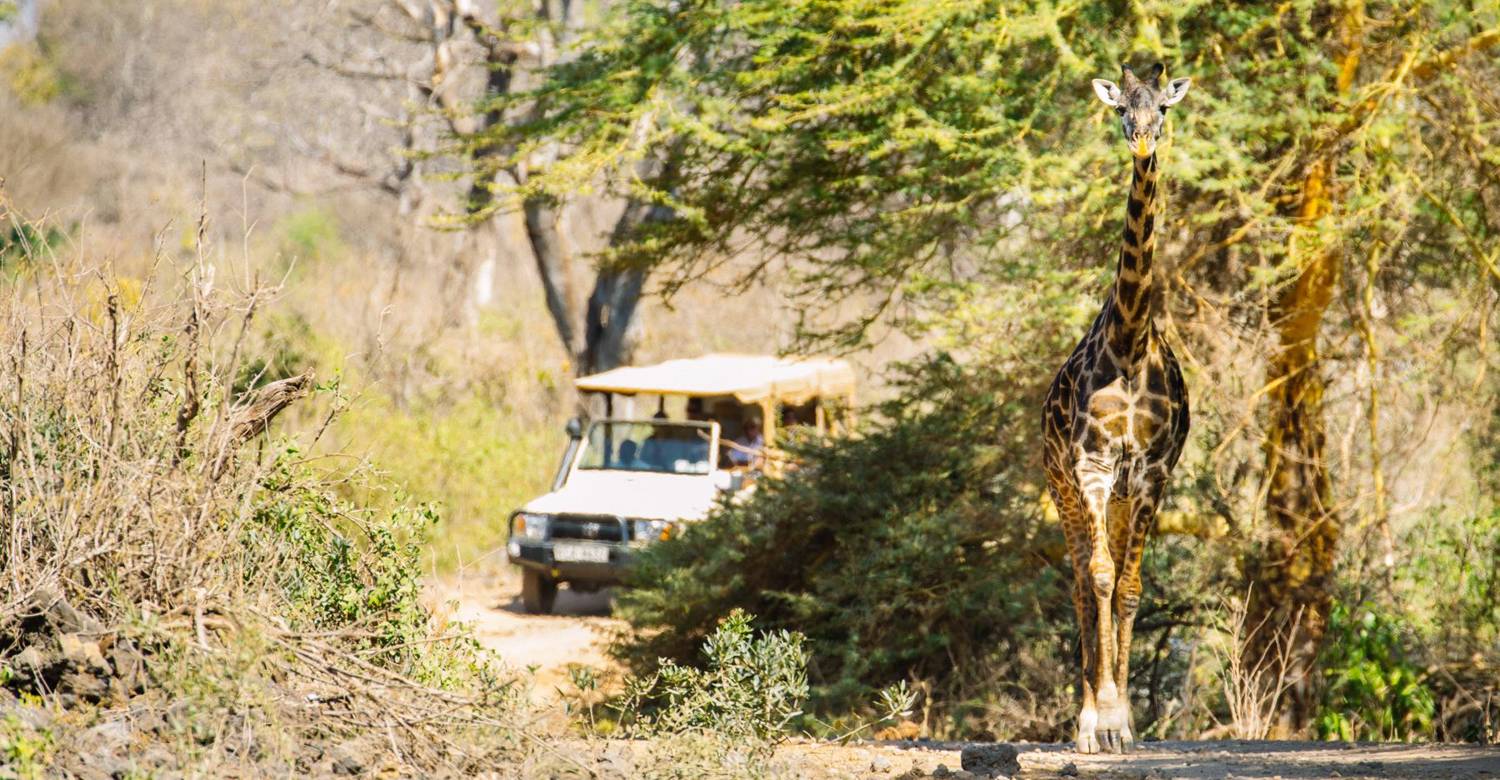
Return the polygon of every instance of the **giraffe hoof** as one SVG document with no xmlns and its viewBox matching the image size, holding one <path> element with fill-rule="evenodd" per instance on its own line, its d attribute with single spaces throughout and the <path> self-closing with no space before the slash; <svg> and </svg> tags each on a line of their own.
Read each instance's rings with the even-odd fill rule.
<svg viewBox="0 0 1500 780">
<path fill-rule="evenodd" d="M 1101 750 L 1097 736 L 1092 732 L 1084 732 L 1080 731 L 1077 738 L 1077 752 L 1083 754 L 1096 754 Z"/>
<path fill-rule="evenodd" d="M 1120 748 L 1119 731 L 1102 729 L 1099 732 L 1100 736 L 1099 740 L 1102 751 L 1106 753 L 1116 753 L 1120 752 Z"/>
</svg>

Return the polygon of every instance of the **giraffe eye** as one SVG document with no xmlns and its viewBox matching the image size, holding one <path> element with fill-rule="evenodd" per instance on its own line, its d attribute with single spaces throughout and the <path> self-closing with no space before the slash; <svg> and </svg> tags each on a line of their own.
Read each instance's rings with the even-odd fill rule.
<svg viewBox="0 0 1500 780">
<path fill-rule="evenodd" d="M 1124 116 L 1126 112 L 1126 108 L 1123 106 L 1116 106 L 1115 109 L 1116 113 L 1121 116 Z"/>
<path fill-rule="evenodd" d="M 1167 108 L 1169 108 L 1165 105 L 1163 105 L 1159 107 L 1160 114 L 1165 115 L 1167 112 Z"/>
</svg>

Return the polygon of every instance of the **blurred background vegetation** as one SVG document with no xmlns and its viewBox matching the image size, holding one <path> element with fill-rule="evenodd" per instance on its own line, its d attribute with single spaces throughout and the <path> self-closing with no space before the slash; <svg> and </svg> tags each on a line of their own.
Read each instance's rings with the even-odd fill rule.
<svg viewBox="0 0 1500 780">
<path fill-rule="evenodd" d="M 1236 734 L 1230 702 L 1272 687 L 1266 731 L 1346 738 L 1500 740 L 1500 406 L 1496 405 L 1500 230 L 1500 11 L 1493 2 L 999 2 L 995 0 L 797 0 L 490 3 L 402 0 L 322 3 L 74 0 L 0 3 L 0 274 L 17 281 L 50 274 L 46 254 L 107 260 L 123 291 L 186 272 L 204 245 L 218 282 L 244 292 L 266 284 L 233 393 L 313 369 L 339 388 L 287 413 L 293 427 L 317 432 L 320 464 L 367 456 L 400 491 L 441 510 L 425 566 L 498 572 L 505 514 L 546 487 L 579 372 L 709 351 L 845 351 L 859 364 L 869 406 L 861 435 L 846 443 L 800 445 L 809 466 L 651 553 L 618 606 L 633 627 L 614 647 L 639 672 L 697 660 L 695 647 L 737 608 L 756 615 L 758 628 L 804 633 L 811 715 L 830 729 L 861 719 L 874 691 L 903 680 L 919 694 L 915 719 L 927 735 L 1065 738 L 1072 715 L 1074 634 L 1059 530 L 1041 489 L 1036 412 L 1042 390 L 1095 312 L 1112 269 L 1127 169 L 1112 115 L 1090 97 L 1087 80 L 1158 59 L 1195 86 L 1168 120 L 1158 258 L 1167 281 L 1164 330 L 1185 363 L 1196 425 L 1151 547 L 1134 665 L 1137 726 L 1157 737 Z M 359 481 L 339 488 L 362 506 L 397 507 L 398 492 Z M 1234 675 L 1226 657 L 1260 655 L 1294 638 L 1254 680 Z"/>
</svg>

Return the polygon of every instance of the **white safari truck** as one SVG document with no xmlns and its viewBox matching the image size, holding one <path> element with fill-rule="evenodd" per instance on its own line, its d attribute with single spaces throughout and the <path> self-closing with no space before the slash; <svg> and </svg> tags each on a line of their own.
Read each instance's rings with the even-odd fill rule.
<svg viewBox="0 0 1500 780">
<path fill-rule="evenodd" d="M 523 569 L 523 602 L 528 613 L 549 613 L 560 582 L 583 592 L 620 582 L 635 550 L 679 533 L 686 524 L 705 518 L 719 496 L 748 490 L 764 474 L 774 475 L 787 465 L 775 442 L 800 432 L 811 435 L 842 434 L 851 424 L 854 405 L 854 373 L 844 360 L 716 354 L 646 366 L 619 368 L 576 380 L 579 392 L 602 397 L 603 418 L 568 422 L 568 443 L 550 492 L 533 500 L 511 515 L 507 557 Z"/>
</svg>

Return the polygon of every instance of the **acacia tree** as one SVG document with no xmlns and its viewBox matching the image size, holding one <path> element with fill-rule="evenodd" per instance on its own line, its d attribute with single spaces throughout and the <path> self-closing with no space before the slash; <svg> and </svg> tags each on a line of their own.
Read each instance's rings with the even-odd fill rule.
<svg viewBox="0 0 1500 780">
<path fill-rule="evenodd" d="M 1496 19 L 1471 18 L 1450 26 L 1441 13 L 1404 13 L 1398 8 L 1369 8 L 1357 0 L 1309 17 L 1305 35 L 1324 51 L 1319 118 L 1308 134 L 1288 139 L 1276 163 L 1285 163 L 1290 175 L 1280 190 L 1278 216 L 1286 222 L 1283 281 L 1269 298 L 1267 317 L 1277 339 L 1268 359 L 1265 384 L 1269 405 L 1264 439 L 1267 530 L 1247 562 L 1247 575 L 1255 587 L 1250 601 L 1251 657 L 1275 659 L 1270 669 L 1296 680 L 1286 700 L 1286 724 L 1300 730 L 1312 715 L 1315 660 L 1328 619 L 1339 544 L 1353 509 L 1340 505 L 1326 449 L 1325 398 L 1330 377 L 1348 366 L 1326 365 L 1318 344 L 1326 329 L 1358 330 L 1372 359 L 1378 349 L 1369 318 L 1357 316 L 1330 323 L 1330 307 L 1343 295 L 1348 258 L 1366 256 L 1364 294 L 1372 294 L 1383 266 L 1419 266 L 1459 255 L 1468 226 L 1435 213 L 1421 214 L 1421 199 L 1448 210 L 1459 203 L 1482 233 L 1492 225 L 1485 198 L 1494 185 L 1492 163 L 1473 157 L 1430 157 L 1430 146 L 1454 130 L 1442 114 L 1453 107 L 1495 98 L 1464 86 L 1470 57 L 1500 44 Z M 1391 543 L 1378 453 L 1373 446 L 1374 494 L 1367 510 Z M 1471 182 L 1481 198 L 1432 195 L 1421 183 L 1430 177 L 1436 181 Z M 1493 261 L 1480 254 L 1456 275 L 1444 268 L 1444 283 L 1494 273 Z M 1368 425 L 1372 437 L 1378 436 L 1379 416 L 1372 387 Z M 1470 143 L 1496 131 L 1492 120 L 1463 141 Z M 1399 249 L 1402 243 L 1420 237 L 1433 245 Z M 1277 635 L 1298 637 L 1291 647 L 1278 647 Z"/>
<path fill-rule="evenodd" d="M 1058 312 L 1059 327 L 1074 329 L 1091 311 L 1115 236 L 1123 174 L 1111 117 L 1087 99 L 1088 78 L 1112 74 L 1129 57 L 1160 59 L 1201 86 L 1171 121 L 1173 143 L 1164 151 L 1168 205 L 1161 252 L 1171 286 L 1168 331 L 1190 358 L 1189 375 L 1213 424 L 1200 427 L 1200 469 L 1231 457 L 1236 478 L 1195 509 L 1227 515 L 1251 592 L 1249 653 L 1268 653 L 1278 632 L 1299 637 L 1274 670 L 1301 681 L 1283 701 L 1289 727 L 1304 726 L 1345 528 L 1388 527 L 1379 455 L 1383 446 L 1377 391 L 1383 345 L 1407 343 L 1413 326 L 1471 336 L 1447 341 L 1438 365 L 1486 362 L 1482 337 L 1494 320 L 1497 80 L 1486 53 L 1500 43 L 1497 11 L 1461 3 L 1294 2 L 1271 7 L 1194 3 L 1036 3 L 1019 9 L 993 0 L 798 1 L 637 0 L 620 7 L 577 59 L 548 68 L 540 85 L 515 99 L 539 111 L 487 134 L 500 154 L 489 165 L 516 164 L 545 147 L 561 151 L 516 188 L 513 198 L 560 197 L 600 182 L 674 212 L 615 247 L 608 260 L 618 268 L 654 269 L 669 291 L 729 257 L 752 255 L 750 277 L 775 271 L 810 312 L 851 297 L 874 302 L 863 316 L 803 331 L 809 341 L 859 344 L 874 321 L 917 318 L 953 284 L 999 278 L 1048 290 L 1081 283 L 1079 310 Z M 1362 364 L 1373 378 L 1350 391 L 1365 394 L 1370 446 L 1356 470 L 1336 472 L 1326 449 L 1327 387 Z M 668 188 L 629 175 L 632 166 L 671 147 L 679 170 Z M 1228 373 L 1257 375 L 1253 390 L 1234 397 L 1219 387 Z M 1469 300 L 1479 317 L 1440 313 L 1451 300 Z M 1361 355 L 1319 347 L 1362 340 Z M 1256 433 L 1258 454 L 1230 445 Z M 1363 495 L 1363 469 L 1373 471 L 1373 496 Z"/>
</svg>

